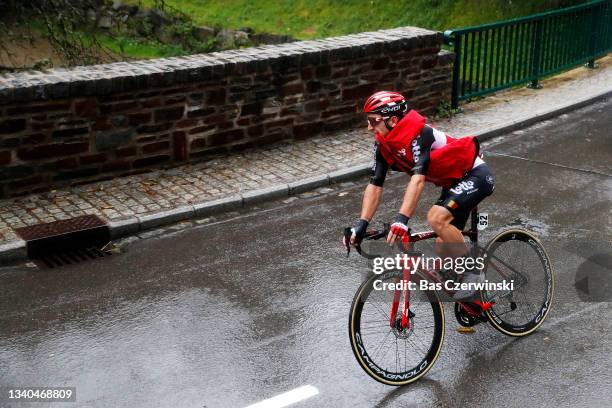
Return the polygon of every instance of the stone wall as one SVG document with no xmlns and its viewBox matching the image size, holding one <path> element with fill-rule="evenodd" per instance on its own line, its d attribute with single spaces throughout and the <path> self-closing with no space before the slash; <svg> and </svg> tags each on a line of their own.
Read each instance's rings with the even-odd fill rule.
<svg viewBox="0 0 612 408">
<path fill-rule="evenodd" d="M 4 197 L 71 184 L 103 179 L 146 171 L 151 168 L 204 159 L 212 155 L 280 141 L 298 140 L 323 132 L 331 132 L 366 124 L 359 112 L 365 98 L 376 90 L 389 89 L 404 93 L 418 110 L 430 114 L 441 101 L 450 98 L 452 54 L 441 50 L 442 34 L 413 27 L 405 27 L 313 41 L 307 41 L 175 58 L 120 63 L 36 72 L 0 75 L 0 195 Z"/>
</svg>

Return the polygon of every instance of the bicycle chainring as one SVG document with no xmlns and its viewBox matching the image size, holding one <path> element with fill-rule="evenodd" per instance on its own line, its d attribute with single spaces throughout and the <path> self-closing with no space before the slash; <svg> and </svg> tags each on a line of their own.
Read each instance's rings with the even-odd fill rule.
<svg viewBox="0 0 612 408">
<path fill-rule="evenodd" d="M 479 323 L 480 323 L 486 320 L 479 317 L 475 317 L 468 313 L 459 303 L 454 303 L 454 313 L 457 321 L 461 326 L 466 327 L 472 327 Z"/>
</svg>

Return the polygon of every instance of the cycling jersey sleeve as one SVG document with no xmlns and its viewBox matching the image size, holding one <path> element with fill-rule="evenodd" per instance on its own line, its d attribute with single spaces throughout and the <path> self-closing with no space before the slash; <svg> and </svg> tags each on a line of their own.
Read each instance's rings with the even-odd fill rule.
<svg viewBox="0 0 612 408">
<path fill-rule="evenodd" d="M 435 140 L 433 129 L 426 125 L 417 138 L 412 141 L 412 152 L 413 160 L 415 164 L 412 170 L 412 174 L 419 174 L 424 175 L 426 174 L 429 162 L 431 148 Z"/>
<path fill-rule="evenodd" d="M 373 184 L 377 186 L 382 187 L 384 183 L 389 166 L 382 155 L 380 151 L 379 145 L 376 143 L 374 146 L 374 163 L 372 167 L 371 172 L 370 184 Z"/>
</svg>

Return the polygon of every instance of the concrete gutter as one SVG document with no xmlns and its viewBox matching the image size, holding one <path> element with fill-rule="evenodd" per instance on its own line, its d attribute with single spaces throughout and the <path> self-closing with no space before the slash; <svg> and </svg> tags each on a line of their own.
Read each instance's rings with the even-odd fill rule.
<svg viewBox="0 0 612 408">
<path fill-rule="evenodd" d="M 369 173 L 371 163 L 365 163 L 351 167 L 289 183 L 280 184 L 260 189 L 252 190 L 219 199 L 162 211 L 110 221 L 109 225 L 112 239 L 135 234 L 139 232 L 188 219 L 205 217 L 216 213 L 246 208 L 256 203 L 269 200 L 298 194 L 315 188 L 329 185 L 333 183 L 354 179 Z M 562 106 L 539 112 L 529 117 L 509 122 L 472 133 L 483 141 L 527 127 L 539 122 L 544 121 L 612 97 L 612 90 L 608 90 L 599 94 Z M 12 262 L 27 259 L 25 241 L 19 240 L 0 245 L 0 263 Z"/>
</svg>

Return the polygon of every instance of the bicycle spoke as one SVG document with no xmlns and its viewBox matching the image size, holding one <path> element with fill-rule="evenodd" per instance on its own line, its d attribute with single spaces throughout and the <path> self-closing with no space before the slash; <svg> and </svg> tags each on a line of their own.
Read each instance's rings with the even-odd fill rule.
<svg viewBox="0 0 612 408">
<path fill-rule="evenodd" d="M 407 363 L 407 343 L 408 342 L 404 341 L 404 363 L 405 361 L 404 367 L 404 371 L 406 371 L 408 370 Z"/>
<path fill-rule="evenodd" d="M 369 334 L 382 333 L 386 333 L 391 330 L 391 328 L 387 326 L 388 327 L 383 327 L 366 329 L 362 329 L 359 331 L 363 334 Z"/>
<path fill-rule="evenodd" d="M 532 316 L 534 316 L 536 315 L 538 311 L 536 310 L 534 310 L 534 308 L 531 302 L 529 302 L 526 295 L 522 293 L 521 294 L 525 301 L 525 303 L 529 309 Z"/>
<path fill-rule="evenodd" d="M 396 365 L 395 372 L 399 372 L 398 361 L 399 363 L 399 353 L 398 349 L 397 338 L 395 340 L 396 358 Z"/>
<path fill-rule="evenodd" d="M 391 347 L 386 347 L 384 350 L 383 354 L 381 355 L 379 359 L 380 361 L 384 361 L 384 357 L 386 356 L 389 351 Z M 397 341 L 397 338 L 394 339 Z"/>
<path fill-rule="evenodd" d="M 427 344 L 423 343 L 423 342 L 420 338 L 415 332 L 413 336 L 415 340 L 418 340 L 421 345 L 425 347 L 425 349 L 426 351 L 429 347 L 428 348 Z"/>
<path fill-rule="evenodd" d="M 374 302 L 371 302 L 372 306 L 384 316 L 387 320 L 388 321 L 390 321 L 390 317 L 382 308 L 376 301 L 372 301 Z M 390 302 L 381 301 L 382 304 L 390 304 Z"/>
<path fill-rule="evenodd" d="M 508 291 L 510 292 L 504 293 L 499 292 L 492 296 L 492 297 L 487 294 L 487 300 L 490 301 L 494 301 L 496 298 L 503 299 L 508 296 L 513 294 L 513 291 Z"/>
<path fill-rule="evenodd" d="M 434 328 L 435 326 L 434 324 L 426 326 L 423 326 L 419 324 L 418 326 L 417 324 L 417 328 L 421 329 Z"/>
<path fill-rule="evenodd" d="M 381 328 L 377 330 L 376 329 L 372 329 L 367 331 L 361 331 L 362 337 L 363 335 L 382 334 L 387 334 L 391 329 L 387 327 L 388 328 Z"/>
<path fill-rule="evenodd" d="M 360 326 L 363 329 L 365 329 L 389 326 L 389 320 L 384 320 L 374 321 L 368 320 L 367 323 L 361 323 Z"/>
<path fill-rule="evenodd" d="M 385 331 L 390 330 L 390 326 L 389 326 L 388 322 L 385 324 L 380 324 L 376 326 L 366 327 L 359 328 L 361 332 L 374 331 Z"/>
<path fill-rule="evenodd" d="M 511 309 L 507 310 L 505 312 L 499 313 L 495 312 L 496 316 L 500 317 L 506 314 L 513 312 L 513 310 Z"/>
<path fill-rule="evenodd" d="M 373 355 L 372 354 L 372 359 L 376 358 L 375 357 L 382 348 L 382 347 L 386 341 L 386 340 L 391 332 L 391 330 L 390 328 L 387 334 L 386 334 L 381 343 L 375 351 Z"/>
<path fill-rule="evenodd" d="M 415 342 L 413 337 L 411 337 L 407 339 L 407 342 L 411 342 L 409 343 L 413 345 L 412 346 L 425 356 L 427 354 L 426 351 L 423 350 L 420 345 L 419 345 Z"/>
</svg>

